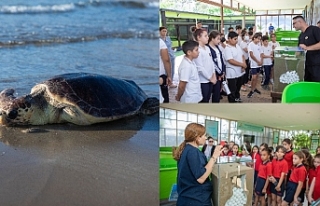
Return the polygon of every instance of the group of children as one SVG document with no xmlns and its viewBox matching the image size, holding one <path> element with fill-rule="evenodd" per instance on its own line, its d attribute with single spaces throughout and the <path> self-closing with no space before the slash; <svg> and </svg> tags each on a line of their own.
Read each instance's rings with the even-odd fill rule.
<svg viewBox="0 0 320 206">
<path fill-rule="evenodd" d="M 217 31 L 213 31 L 208 34 L 207 30 L 203 29 L 196 29 L 193 33 L 194 40 L 189 40 L 183 43 L 182 48 L 185 55 L 179 67 L 179 80 L 178 91 L 176 96 L 176 100 L 185 103 L 213 102 L 220 102 L 223 85 L 227 84 L 228 88 L 223 91 L 227 93 L 229 102 L 242 102 L 240 95 L 240 89 L 246 85 L 252 89 L 247 96 L 249 98 L 253 97 L 254 93 L 262 94 L 257 88 L 258 76 L 263 66 L 264 70 L 264 79 L 262 87 L 264 89 L 269 90 L 270 77 L 273 66 L 273 51 L 278 45 L 275 34 L 271 34 L 271 42 L 269 42 L 269 36 L 263 36 L 258 32 L 254 34 L 252 31 L 249 32 L 237 25 L 237 32 L 229 31 L 225 44 L 223 35 Z M 248 83 L 251 76 L 251 84 Z"/>
<path fill-rule="evenodd" d="M 273 153 L 273 147 L 268 147 L 267 143 L 262 143 L 259 147 L 256 145 L 251 148 L 249 142 L 242 146 L 242 154 L 238 154 L 239 146 L 232 142 L 227 145 L 225 144 L 220 156 L 239 156 L 241 160 L 245 161 L 247 166 L 254 168 L 254 206 L 257 206 L 260 201 L 260 206 L 275 206 L 302 205 L 306 196 L 309 203 L 320 199 L 320 166 L 320 147 L 317 147 L 316 154 L 313 158 L 308 149 L 302 149 L 299 151 L 294 152 L 292 149 L 292 143 L 290 139 L 283 139 L 282 145 L 278 145 Z"/>
</svg>

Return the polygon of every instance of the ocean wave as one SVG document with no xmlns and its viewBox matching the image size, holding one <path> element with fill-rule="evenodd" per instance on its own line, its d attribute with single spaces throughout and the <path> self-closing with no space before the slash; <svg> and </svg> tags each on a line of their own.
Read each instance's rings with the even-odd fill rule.
<svg viewBox="0 0 320 206">
<path fill-rule="evenodd" d="M 75 5 L 71 3 L 71 4 L 51 5 L 45 5 L 27 6 L 23 5 L 9 6 L 1 6 L 0 9 L 0 13 L 7 14 L 22 14 L 31 13 L 29 14 L 38 13 L 48 13 L 63 12 L 67 12 L 71 11 L 75 9 Z"/>
<path fill-rule="evenodd" d="M 74 3 L 55 5 L 37 5 L 33 6 L 21 5 L 12 5 L 0 6 L 0 13 L 5 14 L 28 14 L 49 13 L 53 13 L 68 12 L 72 11 L 77 8 L 84 8 L 89 6 L 98 7 L 102 6 L 111 7 L 115 7 L 138 8 L 152 8 L 159 7 L 159 2 L 149 2 L 127 1 L 105 1 L 95 0 L 92 0 L 88 1 L 79 1 L 78 3 Z"/>
<path fill-rule="evenodd" d="M 53 44 L 59 44 L 76 43 L 81 42 L 94 41 L 102 39 L 112 38 L 127 39 L 133 38 L 148 39 L 157 39 L 158 37 L 158 32 L 157 31 L 151 32 L 153 31 L 125 31 L 123 32 L 110 32 L 93 35 L 83 36 L 69 37 L 71 36 L 63 37 L 54 37 L 46 39 L 20 39 L 5 41 L 0 41 L 0 47 L 11 47 L 28 45 L 32 45 L 39 46 Z"/>
</svg>

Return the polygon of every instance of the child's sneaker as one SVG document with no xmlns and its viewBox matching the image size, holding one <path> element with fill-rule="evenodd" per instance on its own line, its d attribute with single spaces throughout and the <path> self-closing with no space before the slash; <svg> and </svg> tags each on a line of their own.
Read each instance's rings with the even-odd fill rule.
<svg viewBox="0 0 320 206">
<path fill-rule="evenodd" d="M 251 98 L 253 96 L 254 92 L 252 91 L 251 90 L 247 96 L 249 98 Z"/>
<path fill-rule="evenodd" d="M 260 94 L 262 93 L 258 90 L 256 89 L 253 91 L 259 94 Z"/>
</svg>

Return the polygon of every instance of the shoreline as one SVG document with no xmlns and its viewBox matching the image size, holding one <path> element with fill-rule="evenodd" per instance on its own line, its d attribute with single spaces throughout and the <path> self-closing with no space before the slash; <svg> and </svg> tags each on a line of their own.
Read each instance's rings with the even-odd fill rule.
<svg viewBox="0 0 320 206">
<path fill-rule="evenodd" d="M 159 204 L 158 195 L 158 146 L 159 114 L 154 115 L 143 117 L 139 116 L 106 124 L 100 124 L 82 127 L 68 124 L 46 125 L 38 127 L 0 127 L 0 180 L 2 185 L 0 189 L 0 205 L 34 206 L 41 205 L 104 205 L 108 204 L 119 205 L 154 205 Z M 22 132 L 29 128 L 36 128 L 35 132 L 28 133 Z"/>
</svg>

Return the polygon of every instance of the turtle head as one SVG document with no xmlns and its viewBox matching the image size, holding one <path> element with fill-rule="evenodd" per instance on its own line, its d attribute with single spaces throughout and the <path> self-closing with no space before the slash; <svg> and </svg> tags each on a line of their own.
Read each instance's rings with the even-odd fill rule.
<svg viewBox="0 0 320 206">
<path fill-rule="evenodd" d="M 31 101 L 32 99 L 30 95 L 27 95 L 19 98 L 15 98 L 13 94 L 15 90 L 11 89 L 5 89 L 7 90 L 3 90 L 0 94 L 0 124 L 3 125 L 24 125 L 28 124 L 32 113 L 31 106 Z"/>
</svg>

